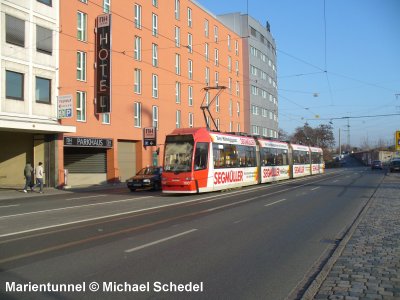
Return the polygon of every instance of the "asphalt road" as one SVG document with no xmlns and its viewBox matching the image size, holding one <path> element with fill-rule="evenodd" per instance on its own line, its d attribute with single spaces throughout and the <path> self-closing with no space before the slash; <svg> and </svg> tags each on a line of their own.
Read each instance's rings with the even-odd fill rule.
<svg viewBox="0 0 400 300">
<path fill-rule="evenodd" d="M 166 196 L 156 192 L 130 192 L 124 189 L 70 194 L 5 201 L 0 202 L 0 299 L 225 299 L 276 299 L 295 298 L 319 268 L 378 186 L 384 175 L 384 171 L 372 171 L 368 168 L 358 167 L 332 172 L 328 174 L 274 184 L 256 186 L 230 191 L 187 196 Z M 6 289 L 35 289 L 34 284 L 54 284 L 43 288 L 43 292 L 6 292 Z M 85 292 L 56 292 L 60 284 L 75 284 L 74 289 L 85 288 Z M 93 282 L 99 283 L 99 292 L 91 292 L 89 287 L 97 287 Z M 173 292 L 174 288 L 189 289 L 193 291 Z"/>
</svg>

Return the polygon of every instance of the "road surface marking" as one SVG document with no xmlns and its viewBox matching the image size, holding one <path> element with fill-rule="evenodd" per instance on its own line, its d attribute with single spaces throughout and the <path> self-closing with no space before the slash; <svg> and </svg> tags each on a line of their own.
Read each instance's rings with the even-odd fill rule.
<svg viewBox="0 0 400 300">
<path fill-rule="evenodd" d="M 71 198 L 65 199 L 65 201 L 76 200 L 90 198 L 101 197 L 108 196 L 104 194 L 100 194 L 102 195 L 96 195 L 81 197 Z"/>
<path fill-rule="evenodd" d="M 3 219 L 12 217 L 16 217 L 34 214 L 45 213 L 50 212 L 59 211 L 77 208 L 87 207 L 105 205 L 117 203 L 122 202 L 126 202 L 130 201 L 135 200 L 154 197 L 152 196 L 143 196 L 145 197 L 132 198 L 120 200 L 104 202 L 91 204 L 72 206 L 71 206 L 60 208 L 38 211 L 23 213 L 12 215 L 1 216 L 0 219 Z"/>
<path fill-rule="evenodd" d="M 235 221 L 234 224 L 237 224 L 245 220 L 246 219 L 242 219 Z"/>
<path fill-rule="evenodd" d="M 288 200 L 286 199 L 280 199 L 282 200 L 278 200 L 274 202 L 270 203 L 269 203 L 263 206 L 269 207 L 268 206 L 276 205 L 275 204 Z"/>
<path fill-rule="evenodd" d="M 144 248 L 158 244 L 175 238 L 197 231 L 197 229 L 194 229 L 190 230 L 165 238 L 149 243 L 130 249 L 124 251 L 125 253 L 129 253 L 140 250 Z"/>
<path fill-rule="evenodd" d="M 59 228 L 63 226 L 78 224 L 91 221 L 95 221 L 114 217 L 118 217 L 135 213 L 142 213 L 151 211 L 155 209 L 177 206 L 184 204 L 189 204 L 198 202 L 201 203 L 209 202 L 218 200 L 222 198 L 230 197 L 234 194 L 240 193 L 245 194 L 258 189 L 266 189 L 263 185 L 262 187 L 248 189 L 247 192 L 241 191 L 237 191 L 226 194 L 222 196 L 220 195 L 216 195 L 193 199 L 187 201 L 169 204 L 129 211 L 96 217 L 84 219 L 68 222 L 56 224 L 15 232 L 0 234 L 0 238 L 12 236 L 20 234 L 29 233 L 46 229 L 55 228 Z M 323 178 L 313 182 L 307 183 L 294 187 L 285 188 L 285 189 L 269 193 L 262 196 L 255 197 L 242 201 L 236 202 L 226 205 L 221 206 L 201 212 L 208 212 L 220 209 L 225 207 L 247 202 L 257 198 L 269 196 L 287 191 L 293 190 L 322 181 L 328 180 L 330 178 Z M 77 208 L 90 206 L 101 205 L 101 204 L 91 204 L 55 209 L 12 215 L 0 217 L 0 219 L 3 219 L 11 217 L 15 217 L 32 214 L 62 210 L 73 208 Z M 105 204 L 122 202 L 151 197 L 154 196 L 145 196 L 145 197 L 120 200 L 107 202 L 104 202 Z M 336 176 L 341 176 L 341 174 L 337 174 Z M 282 184 L 275 184 L 278 185 L 283 185 L 284 181 Z"/>
<path fill-rule="evenodd" d="M 311 191 L 313 191 L 319 189 L 321 187 L 314 187 L 316 188 L 312 188 Z"/>
<path fill-rule="evenodd" d="M 333 183 L 335 183 L 339 181 L 340 180 L 334 180 Z"/>
<path fill-rule="evenodd" d="M 16 205 L 8 205 L 0 206 L 0 208 L 14 207 L 19 206 L 21 205 L 18 204 L 14 204 Z"/>
</svg>

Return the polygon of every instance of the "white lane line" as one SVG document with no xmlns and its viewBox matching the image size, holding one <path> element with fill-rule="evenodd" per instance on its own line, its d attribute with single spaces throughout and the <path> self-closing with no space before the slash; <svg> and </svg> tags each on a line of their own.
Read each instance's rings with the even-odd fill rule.
<svg viewBox="0 0 400 300">
<path fill-rule="evenodd" d="M 275 204 L 288 200 L 286 199 L 280 199 L 282 200 L 278 200 L 274 202 L 270 203 L 269 203 L 263 206 L 269 207 L 268 206 L 276 205 Z"/>
<path fill-rule="evenodd" d="M 0 208 L 14 207 L 21 206 L 18 204 L 14 205 L 8 205 L 0 206 Z"/>
<path fill-rule="evenodd" d="M 105 194 L 101 194 L 99 195 L 95 195 L 82 197 L 70 198 L 64 200 L 66 201 L 77 200 L 82 199 L 93 198 L 98 197 L 102 197 L 106 196 Z"/>
<path fill-rule="evenodd" d="M 334 180 L 333 183 L 335 183 L 339 181 L 340 180 Z"/>
<path fill-rule="evenodd" d="M 312 188 L 311 191 L 313 191 L 319 189 L 321 187 L 314 187 L 316 188 Z"/>
<path fill-rule="evenodd" d="M 188 234 L 198 230 L 199 229 L 192 229 L 178 234 L 161 239 L 147 244 L 123 251 L 126 253 L 129 253 L 143 249 L 147 247 L 155 245 L 172 239 Z"/>
<path fill-rule="evenodd" d="M 241 219 L 239 220 L 238 220 L 232 223 L 236 224 L 240 223 L 246 219 Z"/>
<path fill-rule="evenodd" d="M 162 205 L 148 208 L 129 211 L 96 217 L 78 220 L 76 221 L 68 222 L 57 224 L 16 232 L 9 233 L 5 234 L 0 234 L 0 238 L 2 237 L 6 237 L 25 233 L 29 233 L 41 230 L 60 227 L 68 225 L 72 225 L 91 221 L 95 221 L 113 217 L 117 217 L 126 215 L 134 213 L 139 213 L 156 209 L 168 207 L 178 206 L 185 202 L 186 204 L 204 200 L 203 202 L 209 202 L 218 200 L 222 198 L 230 197 L 234 194 L 240 193 L 245 194 L 255 190 L 262 189 L 267 189 L 268 187 L 263 186 L 256 188 L 248 189 L 247 192 L 241 191 L 231 192 L 223 196 L 217 195 L 207 197 L 197 198 L 191 200 L 175 203 Z M 256 198 L 264 197 L 280 193 L 291 190 L 293 190 L 322 181 L 328 180 L 327 178 L 323 178 L 312 182 L 293 187 L 288 188 L 281 190 L 269 193 L 262 196 L 251 198 L 249 200 L 243 201 L 235 202 L 230 205 L 226 205 L 215 208 L 214 210 L 220 209 L 228 206 L 232 206 L 243 202 L 247 202 Z M 126 199 L 125 200 L 106 202 L 107 203 L 114 203 L 124 201 L 146 198 L 154 196 L 146 196 L 146 197 Z M 17 215 L 12 215 L 0 217 L 0 219 L 16 216 L 24 215 L 28 214 L 41 213 L 39 212 L 33 212 Z M 78 208 L 88 206 L 93 206 L 97 204 L 88 204 L 90 205 L 74 206 L 68 208 Z M 285 181 L 281 184 L 277 183 L 276 185 L 284 185 Z M 44 212 L 48 212 L 53 210 L 41 211 Z M 286 182 L 287 185 L 292 182 Z M 342 176 L 339 174 L 335 176 Z M 60 208 L 55 210 L 61 210 Z M 61 208 L 64 209 L 69 209 L 67 208 Z M 301 180 L 296 180 L 297 182 Z"/>
<path fill-rule="evenodd" d="M 71 209 L 78 208 L 88 207 L 105 205 L 123 202 L 126 202 L 136 200 L 154 197 L 152 196 L 143 196 L 145 197 L 132 198 L 120 200 L 104 202 L 91 204 L 82 205 L 72 206 L 61 208 L 44 210 L 18 214 L 12 215 L 1 216 L 0 219 L 4 219 L 6 218 L 22 216 L 36 214 L 42 213 L 59 211 Z"/>
</svg>

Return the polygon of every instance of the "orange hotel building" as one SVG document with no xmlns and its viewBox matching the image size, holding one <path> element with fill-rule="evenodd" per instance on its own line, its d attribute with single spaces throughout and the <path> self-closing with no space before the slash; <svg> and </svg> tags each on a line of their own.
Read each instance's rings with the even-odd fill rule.
<svg viewBox="0 0 400 300">
<path fill-rule="evenodd" d="M 129 0 L 125 1 L 107 0 L 76 0 L 72 1 L 60 1 L 60 27 L 59 96 L 72 95 L 73 103 L 73 117 L 61 119 L 61 125 L 76 126 L 76 133 L 59 133 L 58 162 L 59 185 L 95 184 L 125 180 L 146 165 L 157 164 L 162 165 L 164 137 L 177 127 L 205 127 L 205 121 L 200 107 L 203 100 L 211 101 L 218 91 L 213 89 L 206 93 L 204 87 L 227 86 L 209 108 L 221 131 L 245 131 L 245 118 L 249 111 L 244 102 L 243 69 L 247 70 L 248 66 L 243 67 L 242 38 L 221 23 L 209 12 L 192 0 Z M 95 77 L 100 64 L 96 62 L 96 18 L 104 14 L 110 14 L 109 56 L 103 52 L 100 57 L 109 59 L 111 113 L 96 113 L 97 100 L 94 90 L 99 87 Z M 143 128 L 157 127 L 157 145 L 143 148 Z M 65 183 L 63 173 L 68 169 L 68 177 Z"/>
</svg>

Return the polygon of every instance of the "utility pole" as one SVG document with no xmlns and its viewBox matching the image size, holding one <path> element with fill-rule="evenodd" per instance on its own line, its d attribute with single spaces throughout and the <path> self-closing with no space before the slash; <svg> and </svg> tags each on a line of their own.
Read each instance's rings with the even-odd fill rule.
<svg viewBox="0 0 400 300">
<path fill-rule="evenodd" d="M 339 127 L 339 152 L 340 158 L 342 154 L 341 145 L 341 130 Z"/>
</svg>

